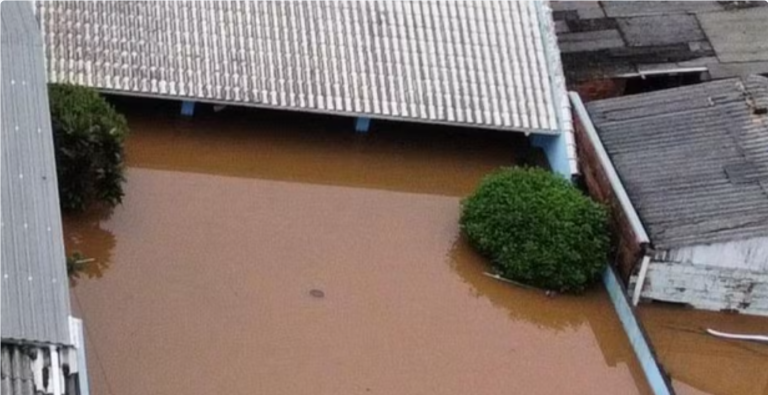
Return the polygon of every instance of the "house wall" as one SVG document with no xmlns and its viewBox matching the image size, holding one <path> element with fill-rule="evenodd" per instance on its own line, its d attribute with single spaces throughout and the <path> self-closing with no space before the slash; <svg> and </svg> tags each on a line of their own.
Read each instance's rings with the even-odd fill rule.
<svg viewBox="0 0 768 395">
<path fill-rule="evenodd" d="M 531 145 L 542 149 L 546 156 L 552 171 L 560 175 L 570 181 L 577 169 L 574 151 L 572 134 L 568 132 L 564 132 L 558 135 L 547 135 L 531 134 L 530 139 Z"/>
<path fill-rule="evenodd" d="M 678 248 L 668 251 L 661 251 L 656 254 L 655 259 L 663 261 L 693 263 L 699 265 L 713 266 L 751 270 L 761 272 L 768 272 L 768 237 L 762 237 L 723 243 L 718 243 L 707 245 L 698 245 Z"/>
<path fill-rule="evenodd" d="M 579 161 L 580 172 L 590 195 L 596 200 L 606 205 L 610 211 L 610 219 L 611 233 L 614 238 L 613 243 L 615 255 L 614 260 L 619 270 L 619 274 L 626 283 L 641 259 L 643 254 L 643 247 L 616 194 L 607 174 L 605 165 L 600 159 L 595 147 L 586 132 L 585 125 L 578 112 L 574 111 L 573 115 L 575 140 Z"/>
<path fill-rule="evenodd" d="M 714 246 L 705 246 L 697 248 L 688 247 L 683 251 L 667 251 L 658 253 L 649 265 L 648 274 L 643 287 L 642 296 L 650 299 L 687 304 L 699 309 L 714 310 L 731 310 L 749 314 L 768 316 L 768 271 L 764 269 L 751 270 L 745 269 L 743 263 L 734 263 L 739 253 L 750 257 L 755 255 L 747 253 L 758 241 L 754 240 L 738 248 L 730 243 L 719 250 Z M 721 257 L 728 257 L 729 251 L 738 253 L 722 260 L 721 265 L 696 262 L 690 260 L 672 261 L 658 259 L 666 257 L 681 257 L 702 258 L 709 262 L 715 262 Z"/>
<path fill-rule="evenodd" d="M 570 87 L 572 89 L 578 92 L 583 101 L 587 102 L 595 100 L 606 99 L 620 96 L 623 94 L 626 84 L 626 79 L 613 78 L 615 79 L 596 79 L 580 83 Z"/>
</svg>

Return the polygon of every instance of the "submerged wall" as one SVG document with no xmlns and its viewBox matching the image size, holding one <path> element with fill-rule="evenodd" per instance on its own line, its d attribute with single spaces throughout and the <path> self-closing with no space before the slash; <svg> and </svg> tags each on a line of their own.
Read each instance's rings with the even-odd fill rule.
<svg viewBox="0 0 768 395">
<path fill-rule="evenodd" d="M 696 308 L 710 310 L 731 310 L 749 314 L 768 315 L 768 237 L 762 237 L 716 244 L 687 246 L 655 253 L 649 266 L 647 279 L 643 287 L 642 296 L 651 299 L 688 304 Z"/>
<path fill-rule="evenodd" d="M 741 313 L 768 316 L 768 272 L 762 272 L 740 269 L 701 265 L 677 262 L 651 261 L 642 293 L 642 297 L 663 301 L 687 304 L 699 309 L 721 311 L 719 310 L 737 311 Z"/>
</svg>

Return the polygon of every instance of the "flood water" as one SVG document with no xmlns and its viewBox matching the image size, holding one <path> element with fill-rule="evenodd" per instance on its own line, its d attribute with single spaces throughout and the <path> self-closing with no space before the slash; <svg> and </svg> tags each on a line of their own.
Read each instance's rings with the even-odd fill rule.
<svg viewBox="0 0 768 395">
<path fill-rule="evenodd" d="M 768 344 L 716 338 L 704 332 L 708 328 L 731 333 L 768 335 L 768 318 L 684 309 L 676 307 L 653 304 L 640 306 L 639 313 L 645 327 L 656 349 L 660 362 L 673 379 L 673 383 L 678 395 L 768 395 Z"/>
<path fill-rule="evenodd" d="M 351 120 L 243 110 L 199 114 L 192 123 L 168 114 L 178 108 L 156 103 L 124 106 L 132 132 L 127 142 L 128 167 L 125 202 L 111 213 L 95 211 L 65 220 L 68 250 L 79 250 L 98 260 L 73 288 L 73 306 L 85 321 L 91 385 L 93 394 L 209 394 L 214 393 L 315 394 L 648 394 L 641 372 L 605 292 L 599 288 L 581 297 L 552 297 L 485 277 L 486 264 L 460 238 L 457 223 L 460 197 L 470 193 L 482 175 L 497 167 L 541 158 L 529 155 L 520 136 L 472 135 L 439 128 L 376 124 L 370 136 L 355 136 Z"/>
</svg>

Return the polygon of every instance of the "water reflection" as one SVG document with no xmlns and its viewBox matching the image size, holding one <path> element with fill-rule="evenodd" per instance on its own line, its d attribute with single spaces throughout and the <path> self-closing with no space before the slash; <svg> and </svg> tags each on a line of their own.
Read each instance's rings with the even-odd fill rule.
<svg viewBox="0 0 768 395">
<path fill-rule="evenodd" d="M 63 215 L 63 224 L 67 254 L 69 256 L 76 252 L 82 253 L 87 260 L 84 264 L 84 268 L 80 272 L 88 278 L 101 278 L 111 265 L 112 259 L 112 252 L 116 243 L 114 234 L 102 226 L 111 217 L 113 210 L 107 207 L 96 206 L 83 213 Z M 75 276 L 70 279 L 71 286 L 75 286 L 81 276 Z"/>
<path fill-rule="evenodd" d="M 609 302 L 605 296 L 605 292 L 600 285 L 582 295 L 563 295 L 547 296 L 544 291 L 525 288 L 503 282 L 489 277 L 483 273 L 490 271 L 490 267 L 485 259 L 472 249 L 465 237 L 460 235 L 455 241 L 449 255 L 450 264 L 453 269 L 470 287 L 470 291 L 475 297 L 487 299 L 495 306 L 508 312 L 510 318 L 535 324 L 538 328 L 556 333 L 571 333 L 586 329 L 593 333 L 608 366 L 615 366 L 625 364 L 635 367 L 636 363 L 634 356 L 626 347 L 626 337 L 619 328 L 620 324 Z M 635 381 L 638 387 L 645 390 L 648 386 L 637 368 L 631 370 Z"/>
</svg>

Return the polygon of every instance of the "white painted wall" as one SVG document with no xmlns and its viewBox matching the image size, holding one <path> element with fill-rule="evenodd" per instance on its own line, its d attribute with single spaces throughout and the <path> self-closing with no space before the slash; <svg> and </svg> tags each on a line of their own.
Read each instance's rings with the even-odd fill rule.
<svg viewBox="0 0 768 395">
<path fill-rule="evenodd" d="M 659 252 L 654 256 L 654 260 L 721 267 L 726 268 L 736 268 L 762 272 L 768 272 L 768 237 L 763 237 L 707 245 L 699 245 L 683 247 L 668 251 Z"/>
<path fill-rule="evenodd" d="M 740 269 L 679 262 L 668 262 L 652 260 L 649 266 L 648 273 L 643 289 L 642 296 L 651 299 L 688 304 L 696 308 L 708 310 L 734 310 L 747 314 L 768 316 L 768 270 L 754 271 Z"/>
</svg>

